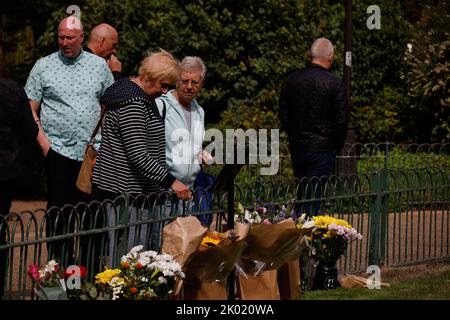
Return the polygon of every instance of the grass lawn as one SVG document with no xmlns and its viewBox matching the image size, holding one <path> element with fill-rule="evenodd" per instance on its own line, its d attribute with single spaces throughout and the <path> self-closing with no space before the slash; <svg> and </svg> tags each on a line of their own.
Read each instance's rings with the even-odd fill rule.
<svg viewBox="0 0 450 320">
<path fill-rule="evenodd" d="M 340 288 L 332 290 L 312 291 L 306 292 L 300 296 L 300 300 L 450 300 L 450 262 L 444 263 L 436 263 L 418 266 L 403 268 L 398 268 L 382 271 L 382 282 L 386 282 L 390 284 L 390 288 L 385 288 L 370 290 L 366 288 Z"/>
</svg>

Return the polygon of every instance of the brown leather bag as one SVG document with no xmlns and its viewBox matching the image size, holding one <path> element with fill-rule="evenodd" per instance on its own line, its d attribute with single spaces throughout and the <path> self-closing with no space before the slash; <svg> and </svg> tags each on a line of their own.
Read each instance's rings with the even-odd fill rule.
<svg viewBox="0 0 450 320">
<path fill-rule="evenodd" d="M 100 119 L 92 134 L 89 142 L 86 148 L 82 163 L 76 183 L 76 187 L 81 191 L 87 194 L 92 194 L 92 179 L 94 167 L 96 160 L 97 155 L 97 151 L 94 147 L 94 140 L 97 133 L 100 127 L 105 113 L 105 109 L 103 109 Z"/>
</svg>

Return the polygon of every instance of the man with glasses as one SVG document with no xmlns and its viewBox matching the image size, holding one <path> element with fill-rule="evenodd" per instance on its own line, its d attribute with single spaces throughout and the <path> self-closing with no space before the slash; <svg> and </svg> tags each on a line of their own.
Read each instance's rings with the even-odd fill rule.
<svg viewBox="0 0 450 320">
<path fill-rule="evenodd" d="M 89 35 L 89 40 L 87 45 L 84 50 L 104 58 L 113 74 L 115 80 L 122 78 L 121 72 L 122 70 L 122 65 L 120 61 L 116 56 L 117 52 L 118 42 L 118 34 L 115 28 L 110 25 L 105 23 L 101 23 L 92 29 Z"/>
</svg>

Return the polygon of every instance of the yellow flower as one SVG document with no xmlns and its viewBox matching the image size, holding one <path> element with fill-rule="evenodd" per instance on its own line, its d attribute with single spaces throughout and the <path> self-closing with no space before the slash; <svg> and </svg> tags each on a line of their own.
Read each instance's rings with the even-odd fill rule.
<svg viewBox="0 0 450 320">
<path fill-rule="evenodd" d="M 222 240 L 215 239 L 211 237 L 207 236 L 205 236 L 200 244 L 207 247 L 214 247 L 218 245 L 221 241 Z"/>
<path fill-rule="evenodd" d="M 338 226 L 343 226 L 348 228 L 352 228 L 352 227 L 346 220 L 334 218 L 330 216 L 314 216 L 313 219 L 315 224 L 318 228 L 327 229 L 329 225 L 334 223 Z"/>
<path fill-rule="evenodd" d="M 101 284 L 106 284 L 110 282 L 112 278 L 113 278 L 119 275 L 121 271 L 119 270 L 121 269 L 106 269 L 105 271 L 100 273 L 95 276 L 95 282 Z"/>
<path fill-rule="evenodd" d="M 214 247 L 218 245 L 223 240 L 224 236 L 223 234 L 215 231 L 210 232 L 208 231 L 202 240 L 201 245 L 208 247 Z"/>
</svg>

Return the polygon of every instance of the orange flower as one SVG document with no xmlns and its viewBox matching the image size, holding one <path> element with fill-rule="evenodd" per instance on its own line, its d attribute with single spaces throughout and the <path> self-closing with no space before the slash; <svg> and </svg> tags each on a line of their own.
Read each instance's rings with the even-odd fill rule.
<svg viewBox="0 0 450 320">
<path fill-rule="evenodd" d="M 137 288 L 136 287 L 132 287 L 130 290 L 131 294 L 135 295 L 137 292 Z"/>
<path fill-rule="evenodd" d="M 129 268 L 129 265 L 127 261 L 121 261 L 120 264 L 122 267 L 122 268 L 127 269 Z"/>
</svg>

